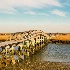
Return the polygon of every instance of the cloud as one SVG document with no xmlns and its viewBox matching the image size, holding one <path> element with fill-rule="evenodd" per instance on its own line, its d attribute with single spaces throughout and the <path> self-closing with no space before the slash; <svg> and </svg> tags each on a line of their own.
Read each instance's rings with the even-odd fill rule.
<svg viewBox="0 0 70 70">
<path fill-rule="evenodd" d="M 66 14 L 66 13 L 56 9 L 52 11 L 52 13 L 57 15 L 60 16 L 65 16 Z"/>
<path fill-rule="evenodd" d="M 8 10 L 4 9 L 0 9 L 0 13 L 12 14 L 15 14 L 16 10 L 12 8 L 13 9 L 6 9 Z"/>
<path fill-rule="evenodd" d="M 40 13 L 32 11 L 28 11 L 26 12 L 22 12 L 25 14 L 36 15 L 38 15 L 49 16 L 47 13 Z"/>
<path fill-rule="evenodd" d="M 8 10 L 13 12 L 14 10 L 12 9 L 19 8 L 41 8 L 49 6 L 48 5 L 61 7 L 62 6 L 59 2 L 58 0 L 0 0 L 0 11 L 2 11 L 3 10 L 7 12 Z M 12 10 L 9 10 L 10 9 Z M 4 11 L 4 13 L 5 13 L 5 12 Z"/>
<path fill-rule="evenodd" d="M 27 11 L 29 12 L 24 12 L 22 13 L 27 14 L 36 15 L 36 13 L 32 11 Z"/>
<path fill-rule="evenodd" d="M 44 13 L 38 13 L 39 15 L 50 16 L 48 14 Z"/>
</svg>

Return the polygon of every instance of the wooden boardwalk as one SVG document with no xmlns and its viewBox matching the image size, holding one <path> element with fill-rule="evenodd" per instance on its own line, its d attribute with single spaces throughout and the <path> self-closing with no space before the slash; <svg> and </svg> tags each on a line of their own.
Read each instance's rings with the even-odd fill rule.
<svg viewBox="0 0 70 70">
<path fill-rule="evenodd" d="M 15 41 L 11 40 L 13 41 L 8 41 L 2 42 L 0 43 L 0 47 L 3 46 L 10 44 L 21 42 L 22 42 L 22 40 L 18 41 L 20 40 Z"/>
</svg>

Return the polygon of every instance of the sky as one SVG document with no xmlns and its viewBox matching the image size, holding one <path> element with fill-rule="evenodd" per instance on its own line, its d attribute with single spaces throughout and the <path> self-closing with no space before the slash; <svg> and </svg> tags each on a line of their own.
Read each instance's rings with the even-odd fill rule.
<svg viewBox="0 0 70 70">
<path fill-rule="evenodd" d="M 21 32 L 31 30 L 42 30 L 47 33 L 51 33 L 49 32 L 53 33 L 55 32 L 64 33 L 70 33 L 70 0 L 0 0 L 0 33 L 5 32 Z"/>
</svg>

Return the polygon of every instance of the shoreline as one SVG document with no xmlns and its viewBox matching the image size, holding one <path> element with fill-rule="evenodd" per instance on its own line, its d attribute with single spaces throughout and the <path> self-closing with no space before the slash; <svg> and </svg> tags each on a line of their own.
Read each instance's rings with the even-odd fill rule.
<svg viewBox="0 0 70 70">
<path fill-rule="evenodd" d="M 20 69 L 21 70 L 21 69 L 24 70 L 69 70 L 70 69 L 70 65 L 68 64 L 63 63 L 59 62 L 44 62 L 40 61 L 37 61 L 33 62 L 25 62 L 17 63 L 13 65 L 8 66 L 10 67 L 6 66 L 8 67 L 3 67 L 3 69 L 1 70 L 6 70 L 4 69 L 9 70 L 15 70 L 13 69 L 18 70 Z M 18 67 L 18 65 L 19 65 L 19 66 Z"/>
</svg>

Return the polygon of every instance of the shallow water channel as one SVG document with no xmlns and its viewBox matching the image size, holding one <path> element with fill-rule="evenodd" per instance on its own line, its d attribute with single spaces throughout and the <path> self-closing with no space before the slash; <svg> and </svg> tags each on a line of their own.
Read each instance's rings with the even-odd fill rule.
<svg viewBox="0 0 70 70">
<path fill-rule="evenodd" d="M 70 44 L 50 44 L 52 43 L 49 44 L 46 46 L 41 50 L 31 57 L 31 59 L 34 59 L 32 60 L 37 59 L 43 61 L 57 62 L 70 62 Z"/>
</svg>

